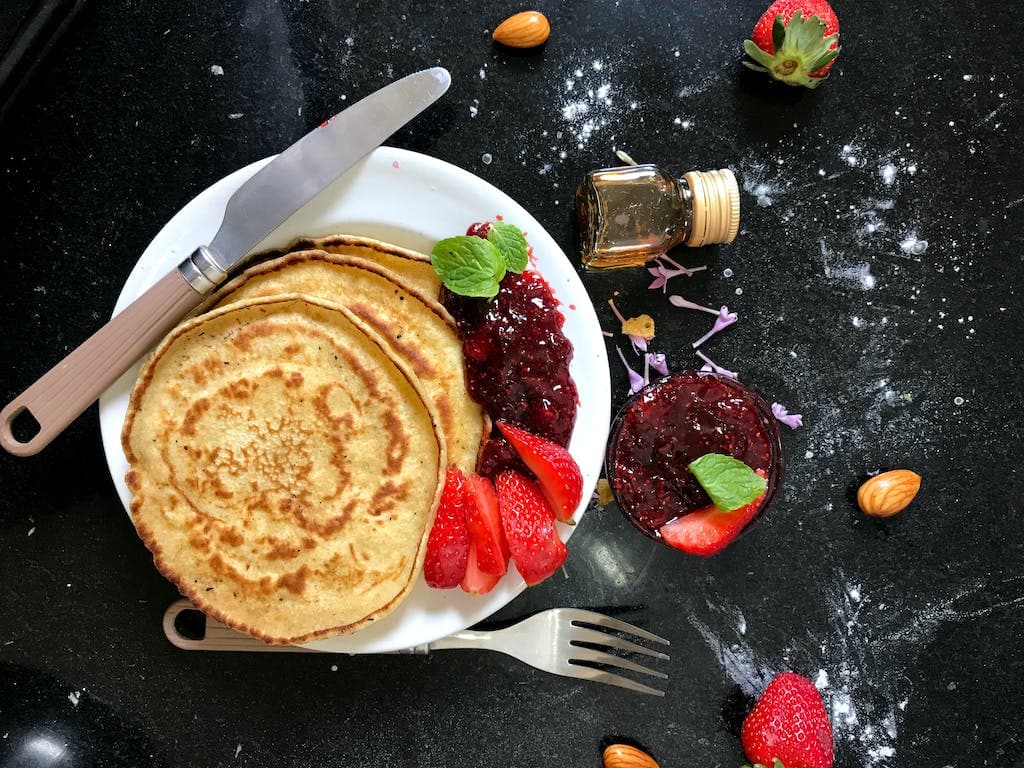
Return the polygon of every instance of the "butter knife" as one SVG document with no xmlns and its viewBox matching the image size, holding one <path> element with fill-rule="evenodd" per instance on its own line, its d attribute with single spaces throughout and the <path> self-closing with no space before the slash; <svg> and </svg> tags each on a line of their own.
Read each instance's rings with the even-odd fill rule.
<svg viewBox="0 0 1024 768">
<path fill-rule="evenodd" d="M 0 447 L 17 456 L 33 456 L 46 446 L 233 271 L 246 262 L 251 250 L 317 194 L 446 92 L 451 80 L 447 70 L 436 67 L 407 76 L 375 92 L 324 123 L 285 150 L 238 189 L 229 200 L 220 229 L 208 245 L 200 245 L 187 258 L 0 411 Z"/>
</svg>

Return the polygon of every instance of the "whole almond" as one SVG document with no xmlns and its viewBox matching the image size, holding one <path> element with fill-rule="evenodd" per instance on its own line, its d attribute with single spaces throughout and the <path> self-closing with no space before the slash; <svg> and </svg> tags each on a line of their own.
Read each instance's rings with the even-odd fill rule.
<svg viewBox="0 0 1024 768">
<path fill-rule="evenodd" d="M 862 511 L 869 515 L 879 517 L 889 517 L 905 509 L 912 501 L 920 489 L 921 477 L 910 470 L 898 469 L 882 473 L 866 481 L 859 489 L 857 495 L 857 502 Z"/>
<path fill-rule="evenodd" d="M 603 754 L 603 762 L 604 768 L 659 768 L 658 763 L 649 755 L 641 750 L 626 744 L 613 744 L 606 748 Z"/>
<path fill-rule="evenodd" d="M 493 39 L 500 44 L 515 48 L 532 48 L 542 44 L 550 37 L 550 25 L 546 17 L 538 11 L 524 11 L 508 18 L 499 25 L 493 32 Z"/>
</svg>

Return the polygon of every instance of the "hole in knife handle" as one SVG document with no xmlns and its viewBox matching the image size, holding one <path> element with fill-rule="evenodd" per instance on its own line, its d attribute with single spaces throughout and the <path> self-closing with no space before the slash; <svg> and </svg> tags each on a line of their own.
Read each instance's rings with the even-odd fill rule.
<svg viewBox="0 0 1024 768">
<path fill-rule="evenodd" d="M 177 614 L 174 619 L 174 630 L 183 638 L 192 641 L 200 641 L 205 639 L 206 633 L 206 616 L 198 610 L 194 609 L 184 609 Z"/>
<path fill-rule="evenodd" d="M 23 407 L 13 415 L 10 424 L 11 433 L 15 441 L 22 444 L 27 444 L 41 432 L 41 425 L 27 407 Z"/>
</svg>

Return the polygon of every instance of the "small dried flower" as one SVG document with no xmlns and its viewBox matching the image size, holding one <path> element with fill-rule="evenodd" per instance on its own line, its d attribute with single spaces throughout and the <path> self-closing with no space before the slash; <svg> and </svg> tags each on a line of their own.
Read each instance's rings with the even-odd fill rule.
<svg viewBox="0 0 1024 768">
<path fill-rule="evenodd" d="M 650 367 L 663 376 L 667 376 L 669 372 L 665 355 L 661 353 L 649 353 L 647 356 Z"/>
<path fill-rule="evenodd" d="M 633 349 L 638 352 L 647 350 L 647 342 L 653 338 L 655 331 L 653 319 L 646 315 L 641 315 L 637 317 L 627 319 L 619 311 L 615 305 L 613 299 L 609 299 L 608 302 L 614 314 L 621 324 L 622 332 L 629 337 Z"/>
<path fill-rule="evenodd" d="M 712 308 L 697 304 L 688 300 L 681 296 L 676 295 L 669 296 L 669 301 L 672 305 L 677 307 L 701 311 L 718 316 L 720 311 Z"/>
<path fill-rule="evenodd" d="M 729 311 L 727 306 L 722 306 L 712 329 L 696 341 L 692 343 L 692 348 L 697 348 L 715 334 L 737 321 L 738 315 Z"/>
<path fill-rule="evenodd" d="M 642 376 L 631 368 L 627 362 L 620 348 L 616 347 L 618 353 L 623 364 L 626 369 L 630 384 L 630 394 L 634 394 L 640 390 L 647 383 Z"/>
<path fill-rule="evenodd" d="M 699 350 L 695 353 L 706 363 L 700 370 L 703 372 L 712 372 L 732 378 L 738 379 L 738 374 L 722 367 L 717 364 L 703 353 Z"/>
<path fill-rule="evenodd" d="M 771 408 L 773 414 L 778 421 L 788 426 L 793 430 L 803 425 L 801 414 L 789 414 L 786 408 L 782 405 L 778 403 L 772 403 Z"/>
<path fill-rule="evenodd" d="M 706 269 L 706 265 L 692 268 L 683 267 L 667 257 L 667 255 L 662 254 L 655 262 L 655 266 L 648 268 L 649 273 L 653 275 L 655 279 L 648 287 L 650 290 L 661 288 L 664 293 L 669 280 L 680 275 L 692 276 L 696 272 L 701 271 Z M 675 267 L 674 269 L 667 268 L 662 262 L 662 260 L 667 261 Z"/>
</svg>

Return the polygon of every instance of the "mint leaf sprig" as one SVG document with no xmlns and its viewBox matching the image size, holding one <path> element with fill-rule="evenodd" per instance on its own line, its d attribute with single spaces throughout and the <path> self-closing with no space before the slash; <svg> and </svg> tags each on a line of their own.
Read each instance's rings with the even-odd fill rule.
<svg viewBox="0 0 1024 768">
<path fill-rule="evenodd" d="M 491 298 L 497 294 L 501 281 L 507 272 L 522 273 L 528 265 L 528 247 L 523 233 L 517 226 L 501 221 L 489 223 L 486 239 L 476 236 L 459 235 L 441 240 L 434 246 L 430 258 L 435 271 L 445 286 L 455 294 L 470 297 Z"/>
<path fill-rule="evenodd" d="M 722 454 L 711 453 L 702 456 L 689 464 L 690 470 L 718 509 L 727 512 L 733 511 L 750 503 L 765 493 L 767 482 L 765 478 L 758 474 L 746 464 L 730 456 Z"/>
</svg>

